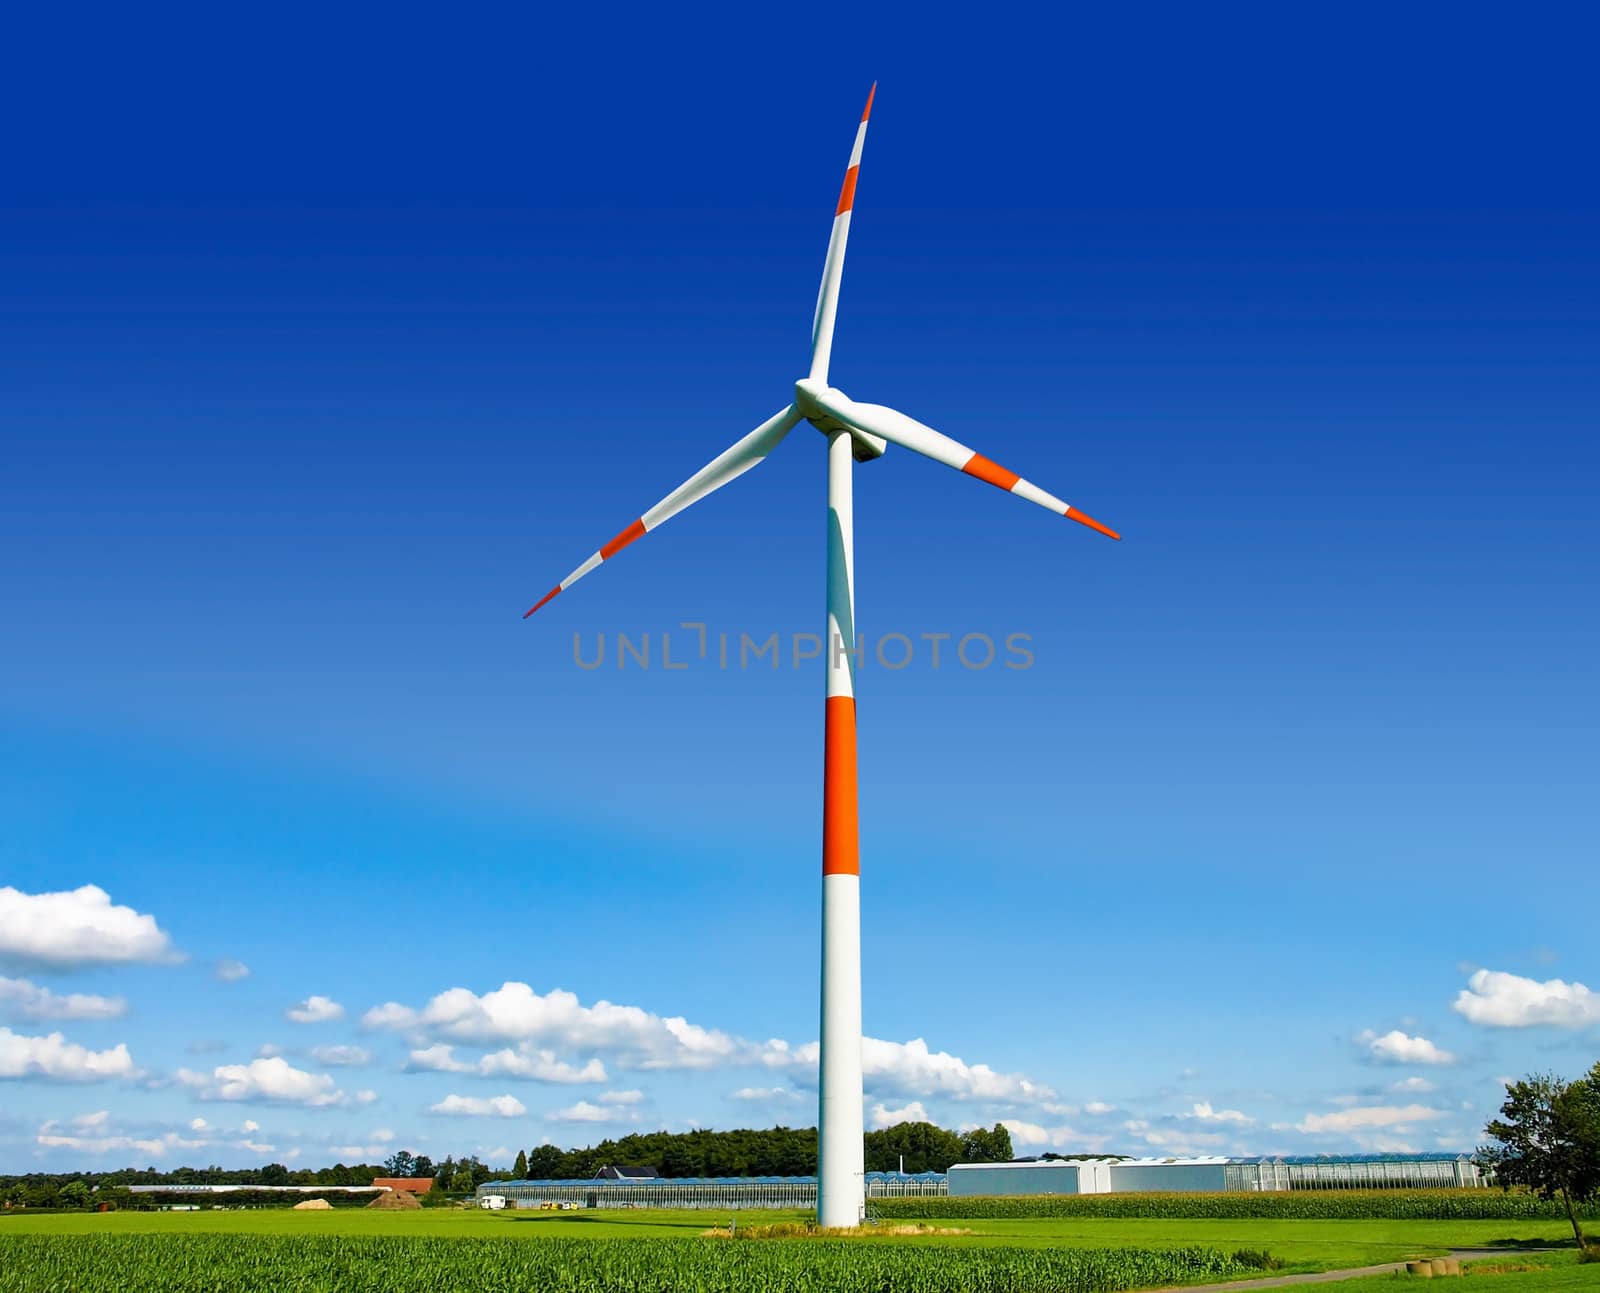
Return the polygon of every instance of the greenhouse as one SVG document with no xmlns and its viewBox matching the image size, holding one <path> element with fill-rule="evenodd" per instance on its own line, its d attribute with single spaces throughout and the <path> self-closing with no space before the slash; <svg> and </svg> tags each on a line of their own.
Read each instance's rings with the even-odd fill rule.
<svg viewBox="0 0 1600 1293">
<path fill-rule="evenodd" d="M 815 1176 L 796 1177 L 656 1178 L 629 1180 L 533 1180 L 488 1182 L 477 1189 L 479 1199 L 491 1194 L 505 1198 L 507 1207 L 526 1209 L 547 1206 L 589 1209 L 684 1208 L 726 1209 L 815 1208 L 818 1188 Z M 908 1174 L 867 1172 L 865 1179 L 867 1199 L 947 1194 L 947 1177 L 941 1173 Z"/>
<path fill-rule="evenodd" d="M 1248 1191 L 1411 1188 L 1473 1188 L 1491 1184 L 1470 1154 L 1377 1153 L 1333 1156 L 1319 1155 L 1281 1156 L 1229 1160 L 1225 1170 L 1227 1190 Z"/>
</svg>

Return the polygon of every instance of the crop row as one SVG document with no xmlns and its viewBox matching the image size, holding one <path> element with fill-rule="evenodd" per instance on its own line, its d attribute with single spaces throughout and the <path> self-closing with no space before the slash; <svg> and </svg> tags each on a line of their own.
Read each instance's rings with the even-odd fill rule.
<svg viewBox="0 0 1600 1293">
<path fill-rule="evenodd" d="M 1566 1218 L 1561 1204 L 1528 1193 L 1487 1190 L 1408 1190 L 1105 1194 L 990 1197 L 931 1197 L 873 1200 L 874 1210 L 885 1219 L 1012 1219 L 1094 1217 L 1128 1219 L 1275 1219 L 1513 1220 Z M 1591 1204 L 1581 1215 L 1600 1216 L 1600 1207 Z"/>
<path fill-rule="evenodd" d="M 108 1235 L 0 1236 L 0 1285 L 10 1293 L 101 1293 L 137 1289 L 144 1293 L 212 1293 L 216 1290 L 290 1290 L 301 1293 L 523 1293 L 795 1293 L 1102 1293 L 1248 1275 L 1250 1269 L 1220 1252 L 1197 1248 L 1169 1250 L 930 1246 L 869 1240 L 779 1240 L 738 1243 L 707 1239 L 482 1239 L 413 1237 Z"/>
</svg>

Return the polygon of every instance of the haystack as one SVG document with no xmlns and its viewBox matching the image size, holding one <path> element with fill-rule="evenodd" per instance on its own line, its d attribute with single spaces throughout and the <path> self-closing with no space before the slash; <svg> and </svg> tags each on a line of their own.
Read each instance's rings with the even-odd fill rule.
<svg viewBox="0 0 1600 1293">
<path fill-rule="evenodd" d="M 326 1198 L 313 1198 L 294 1204 L 292 1210 L 332 1210 L 332 1205 Z"/>
<path fill-rule="evenodd" d="M 366 1206 L 371 1209 L 388 1210 L 407 1210 L 420 1209 L 422 1205 L 415 1195 L 407 1191 L 399 1190 L 385 1190 Z"/>
</svg>

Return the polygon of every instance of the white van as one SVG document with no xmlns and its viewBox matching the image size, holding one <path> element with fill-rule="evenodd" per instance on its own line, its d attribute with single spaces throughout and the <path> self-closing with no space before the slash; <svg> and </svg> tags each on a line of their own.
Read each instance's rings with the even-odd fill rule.
<svg viewBox="0 0 1600 1293">
<path fill-rule="evenodd" d="M 487 1194 L 480 1197 L 479 1204 L 480 1208 L 491 1210 L 502 1210 L 507 1207 L 508 1201 L 506 1196 L 495 1194 Z"/>
</svg>

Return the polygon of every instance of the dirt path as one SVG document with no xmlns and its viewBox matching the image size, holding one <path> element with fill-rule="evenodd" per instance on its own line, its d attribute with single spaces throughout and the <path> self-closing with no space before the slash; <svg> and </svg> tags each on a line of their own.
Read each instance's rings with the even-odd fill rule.
<svg viewBox="0 0 1600 1293">
<path fill-rule="evenodd" d="M 1383 1275 L 1405 1270 L 1406 1260 L 1331 1271 L 1272 1276 L 1196 1286 L 1186 1286 L 1181 1293 L 1242 1293 L 1249 1290 L 1270 1289 L 1298 1285 L 1328 1283 L 1366 1276 Z M 1510 1257 L 1520 1253 L 1557 1251 L 1552 1249 L 1498 1248 L 1494 1249 L 1451 1249 L 1447 1255 L 1463 1260 L 1477 1260 L 1494 1257 Z"/>
</svg>

